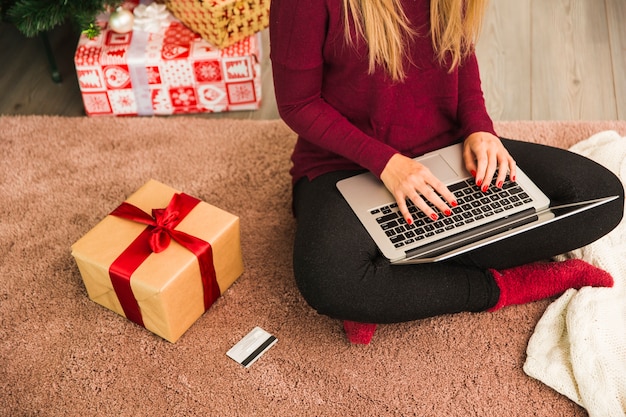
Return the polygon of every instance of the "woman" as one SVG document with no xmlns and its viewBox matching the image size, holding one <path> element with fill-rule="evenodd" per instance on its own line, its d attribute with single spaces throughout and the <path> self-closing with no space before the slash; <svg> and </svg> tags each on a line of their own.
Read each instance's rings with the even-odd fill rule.
<svg viewBox="0 0 626 417">
<path fill-rule="evenodd" d="M 619 223 L 623 212 L 623 186 L 613 174 L 596 163 L 566 151 L 539 145 L 498 138 L 485 107 L 473 45 L 479 32 L 486 0 L 272 0 L 270 18 L 271 55 L 277 103 L 281 117 L 299 136 L 292 156 L 293 204 L 298 223 L 294 247 L 294 274 L 300 291 L 309 304 L 320 313 L 343 320 L 348 337 L 353 343 L 369 343 L 377 323 L 399 322 L 464 311 L 494 311 L 507 305 L 524 303 L 558 294 L 569 288 L 613 285 L 613 279 L 605 272 L 577 259 L 563 262 L 539 262 L 587 244 L 609 232 Z M 464 163 L 478 186 L 501 185 L 507 174 L 514 181 L 518 162 L 555 204 L 617 195 L 621 198 L 597 208 L 438 263 L 394 267 L 382 256 L 335 187 L 337 181 L 367 169 L 380 178 L 395 198 L 408 224 L 413 220 L 406 208 L 406 198 L 433 219 L 450 214 L 457 203 L 453 194 L 427 168 L 411 159 L 417 155 L 463 141 Z"/>
</svg>

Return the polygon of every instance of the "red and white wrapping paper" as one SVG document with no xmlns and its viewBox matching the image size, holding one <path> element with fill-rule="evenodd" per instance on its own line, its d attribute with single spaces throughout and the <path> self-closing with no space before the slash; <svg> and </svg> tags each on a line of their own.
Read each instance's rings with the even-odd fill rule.
<svg viewBox="0 0 626 417">
<path fill-rule="evenodd" d="M 80 37 L 75 56 L 77 76 L 87 115 L 149 116 L 188 113 L 204 113 L 259 109 L 261 98 L 260 34 L 256 34 L 224 49 L 215 48 L 177 20 L 166 10 L 161 10 L 158 17 L 154 17 L 152 26 L 144 17 L 135 17 L 135 30 L 124 34 L 117 33 L 107 28 L 106 16 L 98 19 L 103 29 L 98 37 L 89 40 L 84 34 Z"/>
</svg>

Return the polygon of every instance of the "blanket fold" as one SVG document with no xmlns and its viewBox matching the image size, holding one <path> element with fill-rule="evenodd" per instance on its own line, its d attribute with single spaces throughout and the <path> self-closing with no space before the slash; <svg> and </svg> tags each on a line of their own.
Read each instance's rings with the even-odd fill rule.
<svg viewBox="0 0 626 417">
<path fill-rule="evenodd" d="M 596 288 L 586 287 L 579 290 L 570 289 L 551 304 L 538 323 L 528 345 L 524 370 L 528 375 L 541 381 L 585 408 L 591 417 L 600 417 L 626 416 L 626 219 L 622 221 L 614 230 L 596 242 L 558 257 L 561 261 L 567 258 L 580 258 L 611 273 L 615 281 L 614 288 Z M 614 172 L 623 182 L 626 178 L 626 137 L 621 137 L 616 131 L 603 131 L 575 145 L 570 150 L 596 161 Z"/>
</svg>

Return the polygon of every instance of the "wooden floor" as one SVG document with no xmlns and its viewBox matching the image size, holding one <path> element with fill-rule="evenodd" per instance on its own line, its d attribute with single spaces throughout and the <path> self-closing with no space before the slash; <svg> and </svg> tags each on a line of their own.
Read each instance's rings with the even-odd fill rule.
<svg viewBox="0 0 626 417">
<path fill-rule="evenodd" d="M 529 0 L 503 1 L 491 0 L 482 36 L 477 47 L 484 89 L 489 111 L 495 120 L 626 120 L 626 10 L 626 0 Z"/>
<path fill-rule="evenodd" d="M 497 120 L 626 120 L 626 0 L 529 0 L 501 1 L 491 0 L 482 36 L 477 48 L 486 100 L 490 114 Z M 68 24 L 56 29 L 49 36 L 62 79 L 61 84 L 51 81 L 48 62 L 41 40 L 24 38 L 13 26 L 0 23 L 0 114 L 44 114 L 74 116 L 85 115 L 73 65 L 73 55 L 78 36 Z M 234 112 L 200 116 L 260 119 L 278 118 L 273 92 L 269 57 L 269 44 L 267 31 L 263 31 L 263 99 L 261 109 L 253 112 Z"/>
</svg>

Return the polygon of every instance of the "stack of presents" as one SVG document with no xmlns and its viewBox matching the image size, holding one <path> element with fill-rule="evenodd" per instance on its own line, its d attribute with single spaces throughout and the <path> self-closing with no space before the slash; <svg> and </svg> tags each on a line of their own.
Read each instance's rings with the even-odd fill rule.
<svg viewBox="0 0 626 417">
<path fill-rule="evenodd" d="M 132 31 L 113 31 L 105 14 L 99 21 L 102 27 L 100 35 L 93 38 L 81 37 L 75 58 L 76 67 L 87 115 L 147 116 L 257 109 L 261 99 L 259 31 L 268 25 L 269 0 L 208 0 L 167 0 L 162 4 L 142 0 L 124 4 L 125 10 L 133 10 Z M 72 245 L 72 252 L 90 299 L 171 342 L 176 342 L 244 272 L 240 241 L 239 217 L 154 180 L 149 180 Z"/>
<path fill-rule="evenodd" d="M 75 56 L 77 76 L 87 115 L 143 116 L 217 112 L 258 109 L 261 101 L 261 44 L 259 32 L 269 24 L 269 0 L 138 0 L 127 0 L 122 7 L 124 11 L 133 13 L 130 27 L 120 32 L 110 23 L 111 13 L 99 15 L 96 22 L 101 28 L 100 35 L 92 39 L 82 34 Z"/>
</svg>

